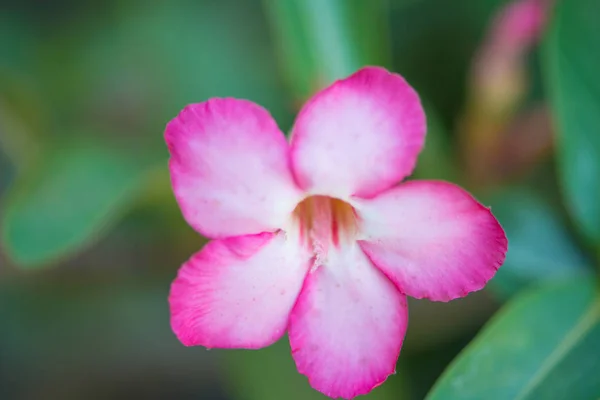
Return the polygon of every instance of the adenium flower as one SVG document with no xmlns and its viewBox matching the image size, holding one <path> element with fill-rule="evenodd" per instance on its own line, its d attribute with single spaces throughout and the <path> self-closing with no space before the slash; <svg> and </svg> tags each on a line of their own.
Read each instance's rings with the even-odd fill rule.
<svg viewBox="0 0 600 400">
<path fill-rule="evenodd" d="M 212 240 L 181 267 L 169 294 L 172 330 L 185 346 L 258 349 L 275 343 L 287 331 L 298 371 L 308 377 L 311 386 L 331 397 L 351 398 L 367 393 L 394 372 L 408 323 L 406 296 L 445 302 L 482 288 L 504 261 L 508 240 L 492 213 L 455 184 L 438 181 L 413 181 L 397 184 L 411 173 L 425 140 L 426 120 L 418 95 L 400 76 L 377 67 L 367 67 L 316 94 L 300 111 L 288 142 L 266 109 L 246 100 L 219 98 L 188 106 L 166 126 L 166 141 L 171 154 L 170 169 L 174 192 L 186 220 L 195 229 Z"/>
</svg>

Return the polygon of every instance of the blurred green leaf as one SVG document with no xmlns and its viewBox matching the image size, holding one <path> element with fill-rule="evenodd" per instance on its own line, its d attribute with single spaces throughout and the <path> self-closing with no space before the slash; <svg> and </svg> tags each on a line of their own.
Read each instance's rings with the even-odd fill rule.
<svg viewBox="0 0 600 400">
<path fill-rule="evenodd" d="M 366 64 L 385 65 L 389 63 L 389 52 L 387 14 L 387 2 L 379 0 L 364 1 L 360 0 L 307 0 L 303 1 L 289 0 L 264 0 L 280 51 L 280 57 L 287 73 L 289 83 L 298 101 L 304 101 L 317 90 L 339 79 L 351 74 Z"/>
<path fill-rule="evenodd" d="M 151 2 L 135 0 L 102 3 L 102 7 L 82 7 L 76 18 L 67 18 L 60 24 L 48 29 L 48 34 L 36 42 L 30 51 L 36 55 L 34 70 L 39 89 L 51 111 L 57 126 L 66 122 L 78 125 L 91 125 L 108 132 L 126 131 L 140 142 L 139 152 L 163 151 L 163 158 L 167 153 L 161 133 L 167 122 L 189 103 L 200 102 L 212 97 L 234 97 L 252 100 L 267 108 L 282 125 L 288 122 L 289 114 L 284 101 L 283 79 L 278 77 L 264 16 L 256 2 L 178 0 L 171 2 Z M 56 135 L 60 135 L 61 129 L 55 129 Z"/>
<path fill-rule="evenodd" d="M 453 362 L 428 395 L 428 399 L 460 400 L 477 399 L 595 399 L 600 396 L 600 327 L 600 300 L 593 281 L 578 280 L 558 285 L 551 285 L 525 294 L 505 306 Z"/>
<path fill-rule="evenodd" d="M 418 179 L 441 179 L 456 182 L 458 178 L 458 173 L 455 161 L 452 156 L 454 152 L 451 146 L 450 139 L 437 113 L 431 104 L 423 101 L 427 119 L 427 131 L 425 145 L 422 151 L 419 155 L 415 171 L 412 177 Z"/>
<path fill-rule="evenodd" d="M 132 156 L 97 141 L 76 139 L 58 146 L 47 153 L 10 188 L 3 209 L 2 237 L 7 253 L 19 264 L 29 267 L 42 265 L 66 254 L 76 251 L 96 237 L 99 231 L 112 223 L 132 202 L 145 180 L 146 168 Z"/>
<path fill-rule="evenodd" d="M 573 240 L 556 210 L 539 195 L 529 189 L 514 187 L 496 195 L 487 202 L 505 230 L 509 244 L 506 260 L 488 286 L 498 297 L 506 299 L 526 287 L 543 281 L 556 280 L 589 274 L 593 271 L 589 262 Z"/>
<path fill-rule="evenodd" d="M 138 117 L 148 119 L 148 109 L 154 110 L 159 114 L 149 119 L 153 122 L 159 121 L 163 123 L 172 118 L 187 104 L 206 100 L 212 97 L 232 97 L 247 98 L 264 106 L 278 119 L 286 115 L 283 97 L 282 82 L 278 81 L 273 51 L 269 46 L 267 31 L 259 8 L 249 2 L 236 2 L 226 1 L 214 2 L 186 0 L 174 2 L 150 2 L 140 1 L 124 2 L 116 11 L 116 20 L 109 20 L 94 33 L 84 49 L 78 67 L 87 81 L 93 78 L 92 87 L 95 95 L 118 101 L 133 99 L 138 106 Z"/>
<path fill-rule="evenodd" d="M 570 0 L 557 2 L 554 12 L 554 16 L 544 45 L 545 55 L 546 82 L 548 87 L 557 125 L 559 167 L 562 185 L 567 204 L 575 220 L 586 237 L 595 243 L 600 245 L 600 77 L 598 70 L 600 63 L 600 26 L 598 22 L 599 4 L 597 0 Z"/>
<path fill-rule="evenodd" d="M 275 344 L 267 348 L 256 351 L 240 350 L 224 352 L 227 372 L 231 378 L 229 388 L 232 396 L 239 400 L 319 400 L 324 400 L 329 398 L 310 387 L 306 377 L 297 372 L 291 353 L 287 336 Z M 368 400 L 400 400 L 408 398 L 406 382 L 400 373 L 389 377 L 381 386 L 376 388 L 370 394 L 360 397 Z"/>
</svg>

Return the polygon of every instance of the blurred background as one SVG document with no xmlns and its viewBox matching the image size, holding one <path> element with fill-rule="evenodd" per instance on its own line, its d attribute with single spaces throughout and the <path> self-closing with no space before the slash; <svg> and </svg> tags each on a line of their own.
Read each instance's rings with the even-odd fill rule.
<svg viewBox="0 0 600 400">
<path fill-rule="evenodd" d="M 509 315 L 514 295 L 547 284 L 572 284 L 576 293 L 593 281 L 600 248 L 600 59 L 599 2 L 594 0 L 544 1 L 463 0 L 176 0 L 0 1 L 0 6 L 0 220 L 3 228 L 0 255 L 0 399 L 209 399 L 236 400 L 323 399 L 295 369 L 286 339 L 261 351 L 225 351 L 183 347 L 170 331 L 167 295 L 179 266 L 206 242 L 184 222 L 170 188 L 163 132 L 166 123 L 186 105 L 216 96 L 247 98 L 268 108 L 284 131 L 288 131 L 301 104 L 317 90 L 365 65 L 381 65 L 404 76 L 421 96 L 429 119 L 427 141 L 413 179 L 445 179 L 462 185 L 493 210 L 509 237 L 507 261 L 485 290 L 447 304 L 416 301 L 410 303 L 410 326 L 395 375 L 365 399 L 422 399 L 447 366 L 498 310 Z M 566 296 L 556 307 L 571 315 L 588 315 L 582 334 L 577 321 L 564 321 L 587 339 L 576 348 L 582 354 L 600 355 L 600 312 L 594 300 L 569 303 Z M 574 398 L 600 398 L 597 358 L 569 382 L 585 381 L 589 390 Z M 498 334 L 510 348 L 528 327 L 512 324 Z M 560 317 L 531 313 L 529 321 L 543 330 L 547 321 L 561 322 Z M 479 398 L 448 394 L 439 398 Z M 554 372 L 562 363 L 547 366 Z"/>
</svg>

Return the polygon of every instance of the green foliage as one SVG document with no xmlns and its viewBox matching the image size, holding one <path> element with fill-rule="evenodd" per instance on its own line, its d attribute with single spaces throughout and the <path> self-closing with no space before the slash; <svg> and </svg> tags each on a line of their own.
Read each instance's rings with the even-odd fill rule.
<svg viewBox="0 0 600 400">
<path fill-rule="evenodd" d="M 305 1 L 283 0 L 264 0 L 281 52 L 280 57 L 284 65 L 290 86 L 298 101 L 303 101 L 316 91 L 336 80 L 351 74 L 364 65 L 384 65 L 388 64 L 387 27 L 387 19 L 385 3 L 380 0 L 374 0 L 367 2 L 360 0 L 309 0 Z"/>
<path fill-rule="evenodd" d="M 586 280 L 578 280 L 564 284 L 548 286 L 523 295 L 507 305 L 466 348 L 448 368 L 428 396 L 429 400 L 510 399 L 524 400 L 565 399 L 597 399 L 600 395 L 600 357 L 600 300 L 594 283 Z"/>
<path fill-rule="evenodd" d="M 20 178 L 12 189 L 4 205 L 3 238 L 6 249 L 16 262 L 27 267 L 39 266 L 75 251 L 97 237 L 100 230 L 111 225 L 133 201 L 144 183 L 147 170 L 131 156 L 108 147 L 102 142 L 76 139 L 68 144 L 52 149 Z"/>
<path fill-rule="evenodd" d="M 516 186 L 498 194 L 487 203 L 505 230 L 509 243 L 509 249 L 505 262 L 490 283 L 490 287 L 499 298 L 504 299 L 533 284 L 550 280 L 560 280 L 585 275 L 591 275 L 592 269 L 587 259 L 581 251 L 566 228 L 563 220 L 554 208 L 532 190 Z"/>
<path fill-rule="evenodd" d="M 97 71 L 108 70 L 114 80 L 125 72 L 129 74 L 121 77 L 156 89 L 153 99 L 160 105 L 159 112 L 164 122 L 172 118 L 187 104 L 204 101 L 212 97 L 233 97 L 246 98 L 262 105 L 270 110 L 276 118 L 285 117 L 286 106 L 280 101 L 284 95 L 276 75 L 276 66 L 271 62 L 273 50 L 266 41 L 267 32 L 259 8 L 251 2 L 239 3 L 235 10 L 225 2 L 215 2 L 209 7 L 201 2 L 186 0 L 176 6 L 169 2 L 129 2 L 119 10 L 118 17 L 107 36 L 106 27 L 97 33 L 94 51 L 86 61 L 85 70 Z M 131 49 L 135 49 L 136 57 L 131 57 Z M 143 79 L 138 79 L 141 72 Z"/>
<path fill-rule="evenodd" d="M 554 18 L 545 42 L 545 60 L 546 80 L 558 132 L 558 152 L 559 170 L 563 192 L 568 206 L 576 223 L 587 238 L 596 245 L 600 245 L 600 114 L 600 78 L 598 71 L 600 64 L 600 52 L 598 48 L 600 41 L 600 26 L 598 22 L 599 4 L 597 0 L 558 1 L 554 13 Z"/>
</svg>

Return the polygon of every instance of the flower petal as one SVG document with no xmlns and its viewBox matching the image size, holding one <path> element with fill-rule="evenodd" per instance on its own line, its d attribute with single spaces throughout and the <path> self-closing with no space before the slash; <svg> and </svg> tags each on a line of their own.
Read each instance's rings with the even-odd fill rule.
<svg viewBox="0 0 600 400">
<path fill-rule="evenodd" d="M 313 193 L 327 195 L 344 199 L 351 195 L 368 197 L 374 195 L 396 183 L 411 173 L 415 165 L 417 156 L 423 145 L 426 128 L 425 116 L 417 94 L 402 77 L 378 67 L 367 67 L 321 91 L 304 106 L 297 119 L 292 134 L 292 165 L 297 180 L 302 188 Z"/>
<path fill-rule="evenodd" d="M 374 267 L 356 244 L 350 247 L 342 248 L 342 252 L 330 251 L 324 265 L 309 273 L 299 298 L 290 318 L 289 335 L 293 356 L 299 372 L 307 376 L 312 387 L 333 398 L 341 397 L 348 399 L 367 393 L 380 384 L 394 371 L 407 326 L 407 314 L 406 299 L 383 274 Z"/>
<path fill-rule="evenodd" d="M 189 105 L 167 125 L 165 136 L 171 155 L 170 165 L 171 177 L 175 195 L 186 219 L 191 226 L 206 236 L 214 238 L 258 233 L 278 229 L 301 198 L 289 168 L 288 146 L 285 137 L 267 111 L 252 102 L 234 99 L 213 99 L 203 103 Z"/>
<path fill-rule="evenodd" d="M 289 314 L 296 300 L 309 266 L 309 257 L 298 244 L 288 239 L 280 232 L 217 240 L 210 242 L 181 268 L 172 286 L 169 299 L 171 311 L 171 322 L 173 330 L 181 342 L 187 346 L 200 345 L 210 348 L 247 348 L 254 349 L 270 345 L 280 338 L 287 328 Z"/>
<path fill-rule="evenodd" d="M 359 200 L 354 205 L 361 220 L 361 231 L 364 237 L 359 243 L 372 262 L 384 272 L 397 286 L 400 291 L 412 297 L 443 301 L 465 296 L 469 292 L 482 289 L 504 261 L 507 248 L 507 240 L 503 230 L 489 209 L 481 205 L 467 192 L 455 185 L 439 181 L 412 181 L 400 185 L 370 200 Z"/>
</svg>

